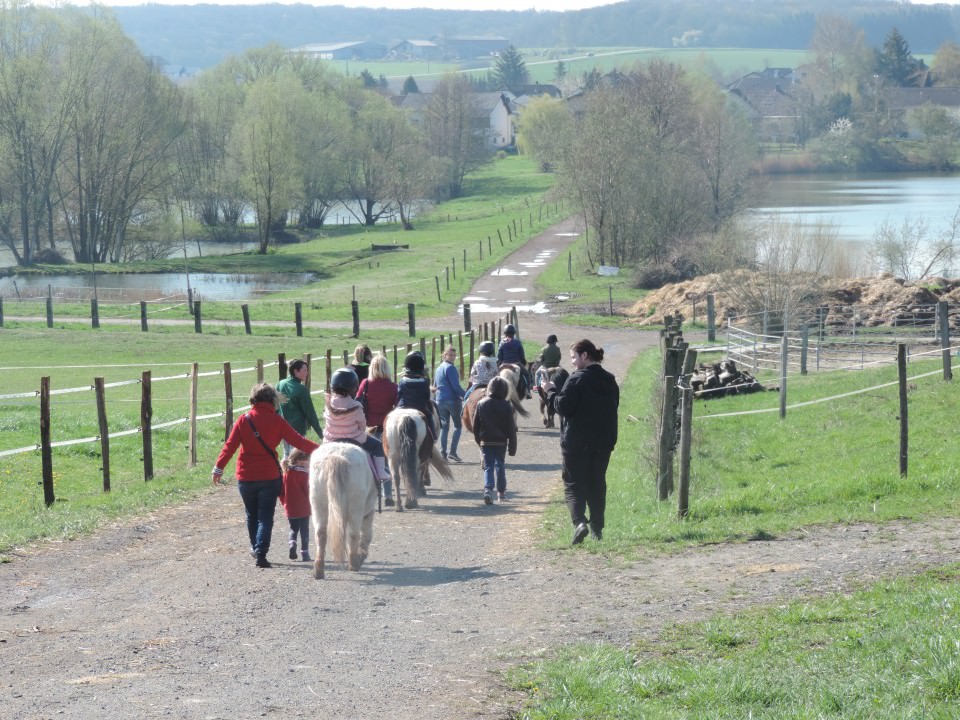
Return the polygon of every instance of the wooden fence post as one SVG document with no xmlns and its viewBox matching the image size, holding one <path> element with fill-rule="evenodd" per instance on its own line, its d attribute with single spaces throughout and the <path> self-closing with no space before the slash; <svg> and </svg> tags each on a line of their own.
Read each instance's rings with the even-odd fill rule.
<svg viewBox="0 0 960 720">
<path fill-rule="evenodd" d="M 463 321 L 465 331 L 469 331 L 471 326 L 471 307 L 470 303 L 463 303 Z"/>
<path fill-rule="evenodd" d="M 408 303 L 407 307 L 408 311 L 408 334 L 411 338 L 416 336 L 416 328 L 415 307 L 415 303 Z"/>
<path fill-rule="evenodd" d="M 897 359 L 899 394 L 900 445 L 899 456 L 899 466 L 900 476 L 906 478 L 908 469 L 908 439 L 909 435 L 907 391 L 907 377 L 906 344 L 900 342 L 897 347 Z"/>
<path fill-rule="evenodd" d="M 399 353 L 398 346 L 394 344 L 393 349 L 393 377 L 395 381 L 398 373 Z"/>
<path fill-rule="evenodd" d="M 4 322 L 3 311 L 3 298 L 4 297 L 0 296 L 0 327 L 3 327 Z"/>
<path fill-rule="evenodd" d="M 143 371 L 141 379 L 141 396 L 140 425 L 142 440 L 144 475 L 145 482 L 153 479 L 154 474 L 152 452 L 152 380 L 151 371 Z"/>
<path fill-rule="evenodd" d="M 482 240 L 478 240 L 479 248 L 479 259 L 482 263 L 483 257 L 483 244 Z"/>
<path fill-rule="evenodd" d="M 682 373 L 681 402 L 680 452 L 678 492 L 678 517 L 682 519 L 688 516 L 689 509 L 689 496 L 693 403 L 693 392 L 690 382 L 691 373 L 696 366 L 697 350 L 688 350 L 685 355 Z"/>
<path fill-rule="evenodd" d="M 285 356 L 285 353 L 278 353 L 278 381 L 287 378 L 288 374 L 288 368 Z"/>
<path fill-rule="evenodd" d="M 99 437 L 101 449 L 103 488 L 103 492 L 110 492 L 110 468 L 109 445 L 109 433 L 106 410 L 104 381 L 104 377 L 96 377 L 94 382 L 98 419 Z"/>
<path fill-rule="evenodd" d="M 258 359 L 256 363 L 256 377 L 258 385 L 264 381 L 264 362 L 262 359 Z"/>
<path fill-rule="evenodd" d="M 789 340 L 785 330 L 781 338 L 780 367 L 779 411 L 779 415 L 781 420 L 785 419 L 786 415 L 787 401 L 787 391 Z"/>
<path fill-rule="evenodd" d="M 939 324 L 939 333 L 941 342 L 943 369 L 943 379 L 947 381 L 952 380 L 952 369 L 951 365 L 949 315 L 948 303 L 944 301 L 940 301 L 937 305 L 937 309 Z"/>
<path fill-rule="evenodd" d="M 250 335 L 252 334 L 252 331 L 248 304 L 242 304 L 241 307 L 242 314 L 245 332 L 245 334 Z"/>
<path fill-rule="evenodd" d="M 453 275 L 454 280 L 456 280 L 456 259 L 454 256 L 451 260 L 452 269 Z"/>
<path fill-rule="evenodd" d="M 439 280 L 439 276 L 435 276 L 436 291 L 438 303 L 442 302 L 440 286 Z"/>
<path fill-rule="evenodd" d="M 332 361 L 332 350 L 327 349 L 325 357 L 325 369 L 326 373 L 325 386 L 325 392 L 329 393 L 331 388 L 331 382 L 333 370 Z"/>
<path fill-rule="evenodd" d="M 450 289 L 450 269 L 447 265 L 444 270 L 445 270 L 445 288 L 448 292 Z"/>
<path fill-rule="evenodd" d="M 91 298 L 91 325 L 93 329 L 100 329 L 98 302 L 97 298 Z"/>
<path fill-rule="evenodd" d="M 199 300 L 195 300 L 193 305 L 194 311 L 194 325 L 196 334 L 202 334 L 202 324 L 201 301 Z"/>
<path fill-rule="evenodd" d="M 195 467 L 197 463 L 197 408 L 199 375 L 197 362 L 191 363 L 191 373 L 189 419 L 189 429 L 188 436 L 189 454 L 188 467 L 191 468 Z M 198 317 L 199 315 L 199 306 L 196 309 Z"/>
<path fill-rule="evenodd" d="M 498 227 L 497 232 L 497 233 L 500 245 L 502 247 L 504 246 L 504 242 L 503 239 L 502 234 L 499 228 Z"/>
<path fill-rule="evenodd" d="M 146 302 L 141 300 L 140 303 L 140 323 L 142 332 L 148 332 L 147 311 L 147 306 Z"/>
<path fill-rule="evenodd" d="M 42 474 L 42 481 L 44 492 L 44 503 L 49 508 L 55 501 L 52 466 L 51 430 L 50 423 L 50 376 L 41 377 L 40 398 L 40 423 Z"/>
<path fill-rule="evenodd" d="M 352 338 L 358 338 L 360 333 L 360 325 L 359 302 L 356 300 L 352 300 L 351 303 L 352 325 Z"/>
<path fill-rule="evenodd" d="M 48 295 L 46 299 L 46 324 L 47 328 L 52 328 L 54 323 L 53 320 L 53 303 L 52 298 Z"/>
<path fill-rule="evenodd" d="M 707 337 L 708 341 L 713 342 L 716 340 L 716 327 L 715 304 L 715 297 L 713 293 L 709 293 L 706 297 L 707 307 Z"/>
<path fill-rule="evenodd" d="M 225 401 L 224 428 L 224 442 L 228 437 L 233 424 L 233 396 L 232 379 L 231 362 L 223 362 L 223 370 Z"/>
<path fill-rule="evenodd" d="M 312 353 L 306 353 L 303 358 L 307 365 L 308 374 L 306 380 L 304 384 L 308 392 L 311 390 L 312 384 Z M 350 363 L 345 363 L 346 365 Z"/>
<path fill-rule="evenodd" d="M 464 272 L 466 272 L 467 266 L 467 251 L 464 247 L 463 251 L 463 255 L 462 268 Z"/>
<path fill-rule="evenodd" d="M 458 353 L 460 361 L 459 372 L 461 378 L 465 377 L 465 372 L 464 355 L 463 351 L 464 347 L 463 338 L 463 331 L 458 331 L 457 337 L 457 341 Z"/>
<path fill-rule="evenodd" d="M 301 338 L 303 333 L 302 314 L 302 303 L 296 301 L 295 306 L 295 314 L 296 336 Z"/>
</svg>

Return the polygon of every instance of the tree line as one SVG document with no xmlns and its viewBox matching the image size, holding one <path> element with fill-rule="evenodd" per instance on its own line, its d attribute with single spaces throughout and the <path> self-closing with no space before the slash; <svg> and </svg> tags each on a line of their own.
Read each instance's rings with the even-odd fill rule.
<svg viewBox="0 0 960 720">
<path fill-rule="evenodd" d="M 475 96 L 466 78 L 450 75 L 437 83 L 417 126 L 384 95 L 311 59 L 273 45 L 230 58 L 183 87 L 175 85 L 128 38 L 111 13 L 67 7 L 54 10 L 17 3 L 0 8 L 0 240 L 22 266 L 50 257 L 55 246 L 68 242 L 75 262 L 120 262 L 169 251 L 170 237 L 186 241 L 187 227 L 222 234 L 234 233 L 250 210 L 255 218 L 260 252 L 266 252 L 273 233 L 292 223 L 307 228 L 321 227 L 334 204 L 342 203 L 366 226 L 394 213 L 410 228 L 414 203 L 460 195 L 465 174 L 490 158 L 484 133 L 478 130 Z"/>
</svg>

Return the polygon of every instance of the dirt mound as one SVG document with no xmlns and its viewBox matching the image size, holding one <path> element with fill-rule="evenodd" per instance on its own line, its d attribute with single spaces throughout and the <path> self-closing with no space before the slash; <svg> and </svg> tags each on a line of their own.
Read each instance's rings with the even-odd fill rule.
<svg viewBox="0 0 960 720">
<path fill-rule="evenodd" d="M 909 284 L 888 274 L 870 278 L 836 279 L 824 281 L 818 303 L 831 307 L 826 323 L 844 322 L 849 310 L 855 306 L 859 317 L 858 323 L 867 326 L 891 325 L 927 312 L 938 300 L 960 305 L 960 279 L 948 280 L 941 278 L 929 279 L 922 285 Z M 750 312 L 729 288 L 762 284 L 763 274 L 745 270 L 738 270 L 730 273 L 707 275 L 683 282 L 669 284 L 647 295 L 625 312 L 638 325 L 660 325 L 665 316 L 681 314 L 687 319 L 703 319 L 706 314 L 706 297 L 713 292 L 717 319 L 742 315 Z"/>
</svg>

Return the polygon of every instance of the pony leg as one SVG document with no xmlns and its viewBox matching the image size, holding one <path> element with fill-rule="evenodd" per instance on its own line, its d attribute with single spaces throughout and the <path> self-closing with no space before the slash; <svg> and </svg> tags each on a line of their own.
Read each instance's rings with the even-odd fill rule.
<svg viewBox="0 0 960 720">
<path fill-rule="evenodd" d="M 321 525 L 318 521 L 316 531 L 316 554 L 314 562 L 314 575 L 315 579 L 324 579 L 324 563 L 327 535 L 326 524 L 325 520 Z"/>
</svg>

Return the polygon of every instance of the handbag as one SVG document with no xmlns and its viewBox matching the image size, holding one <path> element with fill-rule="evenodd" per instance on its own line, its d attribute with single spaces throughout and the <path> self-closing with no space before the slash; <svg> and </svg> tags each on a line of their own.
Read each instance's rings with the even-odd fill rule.
<svg viewBox="0 0 960 720">
<path fill-rule="evenodd" d="M 278 472 L 279 472 L 278 479 L 282 480 L 283 474 L 282 468 L 276 453 L 275 450 L 269 447 L 262 438 L 249 415 L 244 415 L 252 430 L 254 435 L 260 443 L 267 451 L 269 455 L 273 458 L 277 466 Z"/>
</svg>

